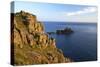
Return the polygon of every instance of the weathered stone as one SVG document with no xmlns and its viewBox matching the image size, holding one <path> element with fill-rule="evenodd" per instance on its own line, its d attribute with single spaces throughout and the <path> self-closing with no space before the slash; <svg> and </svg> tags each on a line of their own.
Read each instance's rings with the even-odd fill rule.
<svg viewBox="0 0 100 67">
<path fill-rule="evenodd" d="M 15 29 L 14 30 L 14 44 L 18 45 L 21 49 L 23 46 L 22 40 L 19 32 Z"/>
</svg>

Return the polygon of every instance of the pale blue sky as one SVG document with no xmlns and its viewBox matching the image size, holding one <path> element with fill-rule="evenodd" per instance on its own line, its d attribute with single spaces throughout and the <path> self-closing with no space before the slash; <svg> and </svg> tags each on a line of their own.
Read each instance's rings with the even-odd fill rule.
<svg viewBox="0 0 100 67">
<path fill-rule="evenodd" d="M 14 11 L 15 13 L 20 11 L 23 10 L 27 12 L 29 12 L 37 16 L 37 19 L 40 21 L 61 21 L 68 22 L 66 21 L 75 22 L 97 22 L 97 7 L 93 6 L 86 6 L 78 5 L 64 4 L 57 4 L 43 3 L 30 2 L 16 1 L 14 3 L 15 7 L 14 5 Z"/>
</svg>

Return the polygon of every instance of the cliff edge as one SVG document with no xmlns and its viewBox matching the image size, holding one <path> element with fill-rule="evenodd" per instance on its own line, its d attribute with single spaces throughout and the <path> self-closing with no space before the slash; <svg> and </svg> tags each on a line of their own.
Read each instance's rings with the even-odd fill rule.
<svg viewBox="0 0 100 67">
<path fill-rule="evenodd" d="M 62 51 L 56 47 L 55 43 L 56 45 L 56 43 L 54 38 L 50 38 L 47 33 L 45 33 L 43 24 L 41 23 L 43 22 L 38 21 L 36 16 L 27 12 L 21 11 L 20 12 L 14 13 L 11 14 L 11 62 L 12 60 L 11 64 L 14 65 L 23 65 L 38 64 L 43 64 L 58 63 L 62 63 L 69 62 L 71 61 L 67 58 L 65 58 Z"/>
</svg>

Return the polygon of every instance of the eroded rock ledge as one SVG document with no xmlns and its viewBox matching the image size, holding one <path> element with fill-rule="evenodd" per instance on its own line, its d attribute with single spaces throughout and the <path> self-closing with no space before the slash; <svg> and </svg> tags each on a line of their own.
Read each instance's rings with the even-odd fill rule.
<svg viewBox="0 0 100 67">
<path fill-rule="evenodd" d="M 50 38 L 47 33 L 45 33 L 43 24 L 41 23 L 43 22 L 38 21 L 36 16 L 27 12 L 21 11 L 20 12 L 13 14 L 11 14 L 11 20 L 12 24 L 11 29 L 12 29 L 11 34 L 11 40 L 12 38 L 11 46 L 12 46 L 14 47 L 10 49 L 14 51 L 12 54 L 12 56 L 15 56 L 11 59 L 14 59 L 13 64 L 14 65 L 20 65 L 35 64 L 42 64 L 57 63 L 61 63 L 70 62 L 70 59 L 64 57 L 62 51 L 60 49 L 56 48 L 56 44 L 55 46 L 56 43 L 54 38 Z"/>
</svg>

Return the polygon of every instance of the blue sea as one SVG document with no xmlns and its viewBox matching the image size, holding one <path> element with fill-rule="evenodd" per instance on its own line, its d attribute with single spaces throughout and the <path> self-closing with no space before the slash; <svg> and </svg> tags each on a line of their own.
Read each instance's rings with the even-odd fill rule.
<svg viewBox="0 0 100 67">
<path fill-rule="evenodd" d="M 74 61 L 76 62 L 85 61 L 93 61 L 97 60 L 97 24 L 95 23 L 85 23 L 69 22 L 45 22 L 43 23 L 45 28 L 45 32 L 55 32 L 56 30 L 63 29 L 67 27 L 72 29 L 74 32 L 74 33 L 68 35 L 60 34 L 62 35 L 52 34 L 48 36 L 55 38 L 56 40 L 56 44 L 57 48 L 61 49 L 62 50 L 65 57 L 69 57 L 70 58 Z"/>
</svg>

